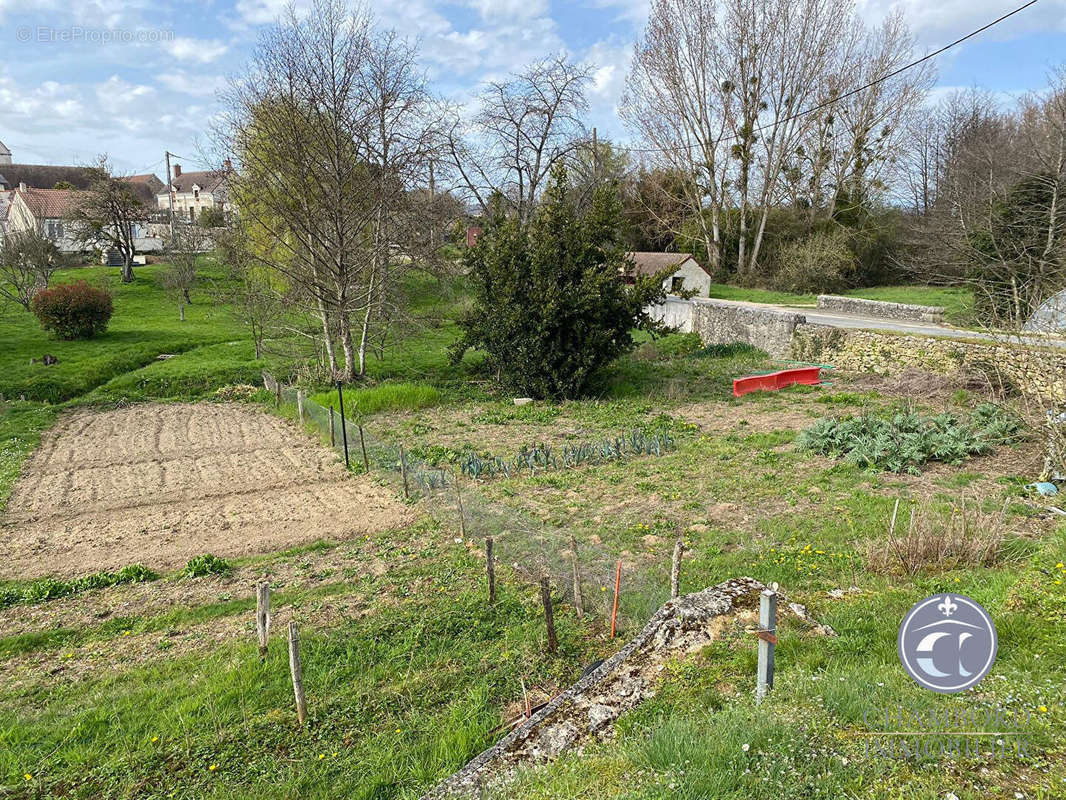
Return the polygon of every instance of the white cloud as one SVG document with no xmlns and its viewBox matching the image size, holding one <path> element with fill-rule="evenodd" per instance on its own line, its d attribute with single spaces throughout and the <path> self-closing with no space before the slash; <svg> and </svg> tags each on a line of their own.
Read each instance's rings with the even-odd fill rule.
<svg viewBox="0 0 1066 800">
<path fill-rule="evenodd" d="M 945 44 L 995 20 L 1021 3 L 1007 5 L 1001 0 L 943 0 L 933 3 L 926 0 L 857 0 L 857 11 L 868 23 L 878 24 L 892 11 L 902 9 L 905 19 L 920 43 L 931 48 Z M 1033 32 L 1056 30 L 1066 30 L 1066 0 L 1044 0 L 979 35 L 984 39 L 1008 40 Z"/>
<path fill-rule="evenodd" d="M 524 19 L 533 18 L 547 14 L 549 10 L 547 0 L 468 0 L 468 5 L 478 11 L 482 19 L 494 21 Z"/>
<path fill-rule="evenodd" d="M 163 48 L 179 61 L 190 61 L 200 63 L 209 63 L 219 58 L 228 51 L 228 46 L 219 40 L 209 39 L 200 39 L 189 37 L 177 37 L 163 44 Z"/>
<path fill-rule="evenodd" d="M 158 75 L 159 82 L 168 89 L 180 93 L 198 97 L 209 97 L 214 95 L 226 85 L 226 80 L 222 76 L 214 75 L 198 75 L 179 70 Z"/>
</svg>

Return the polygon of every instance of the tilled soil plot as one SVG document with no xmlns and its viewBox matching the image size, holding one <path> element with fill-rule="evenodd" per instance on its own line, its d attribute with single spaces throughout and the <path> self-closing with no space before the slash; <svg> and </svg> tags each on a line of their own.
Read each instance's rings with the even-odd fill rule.
<svg viewBox="0 0 1066 800">
<path fill-rule="evenodd" d="M 106 412 L 79 410 L 64 417 L 46 436 L 26 466 L 9 503 L 0 538 L 0 578 L 30 578 L 43 575 L 74 576 L 140 563 L 162 570 L 179 566 L 193 556 L 208 552 L 223 557 L 278 550 L 321 539 L 341 539 L 407 524 L 411 513 L 393 493 L 365 478 L 348 476 L 332 452 L 308 439 L 286 421 L 237 405 L 139 405 Z"/>
</svg>

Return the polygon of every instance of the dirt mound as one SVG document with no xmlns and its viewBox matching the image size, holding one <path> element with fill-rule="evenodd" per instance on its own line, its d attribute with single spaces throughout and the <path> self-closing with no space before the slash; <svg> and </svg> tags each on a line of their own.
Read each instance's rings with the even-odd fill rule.
<svg viewBox="0 0 1066 800">
<path fill-rule="evenodd" d="M 62 418 L 27 464 L 9 503 L 4 536 L 0 538 L 0 578 L 29 578 L 43 575 L 74 576 L 139 562 L 161 570 L 180 566 L 192 556 L 207 552 L 224 557 L 277 550 L 320 539 L 342 539 L 407 523 L 410 512 L 391 492 L 364 478 L 350 477 L 330 451 L 316 445 L 287 422 L 241 405 L 140 405 L 108 412 L 76 411 Z"/>
</svg>

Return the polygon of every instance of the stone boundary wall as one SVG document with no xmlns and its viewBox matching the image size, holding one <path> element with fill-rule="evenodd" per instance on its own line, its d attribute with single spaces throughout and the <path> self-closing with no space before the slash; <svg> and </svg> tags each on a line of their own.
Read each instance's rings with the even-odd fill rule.
<svg viewBox="0 0 1066 800">
<path fill-rule="evenodd" d="M 790 357 L 804 361 L 831 364 L 838 369 L 848 372 L 866 372 L 889 376 L 899 374 L 911 367 L 946 375 L 969 371 L 982 373 L 997 385 L 1013 388 L 1040 399 L 1054 403 L 1066 402 L 1066 348 L 1043 348 L 1006 342 L 990 342 L 900 334 L 808 324 L 796 327 Z"/>
<path fill-rule="evenodd" d="M 719 300 L 700 299 L 692 301 L 692 331 L 698 333 L 704 345 L 744 343 L 760 349 L 777 358 L 788 357 L 795 328 L 806 321 L 803 314 L 742 303 Z"/>
<path fill-rule="evenodd" d="M 817 307 L 824 310 L 892 320 L 934 323 L 943 323 L 944 307 L 939 307 L 904 304 L 833 295 L 818 295 L 817 300 Z"/>
<path fill-rule="evenodd" d="M 684 333 L 692 333 L 693 301 L 681 298 L 667 296 L 662 304 L 650 306 L 648 311 L 652 319 Z"/>
<path fill-rule="evenodd" d="M 666 658 L 695 652 L 720 636 L 737 617 L 751 623 L 756 619 L 757 597 L 767 586 L 750 577 L 740 577 L 668 602 L 659 608 L 639 634 L 614 655 L 555 698 L 504 737 L 424 795 L 421 800 L 484 796 L 483 791 L 488 784 L 504 782 L 519 765 L 549 761 L 582 741 L 605 734 L 619 715 L 653 695 Z M 778 616 L 790 611 L 819 635 L 836 636 L 835 630 L 812 619 L 804 605 L 790 602 L 779 592 Z"/>
</svg>

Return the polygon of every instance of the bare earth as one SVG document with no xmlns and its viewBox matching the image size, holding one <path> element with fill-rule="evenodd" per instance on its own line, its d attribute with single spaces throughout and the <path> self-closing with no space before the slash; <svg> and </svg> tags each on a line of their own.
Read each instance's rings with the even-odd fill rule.
<svg viewBox="0 0 1066 800">
<path fill-rule="evenodd" d="M 321 539 L 338 540 L 407 524 L 411 514 L 393 493 L 365 478 L 348 476 L 332 452 L 316 444 L 285 421 L 238 405 L 138 405 L 106 412 L 80 410 L 67 415 L 46 435 L 17 482 L 0 535 L 0 578 L 30 578 L 43 575 L 74 576 L 140 563 L 160 571 L 180 566 L 195 555 L 206 553 L 227 557 L 278 550 Z"/>
</svg>

